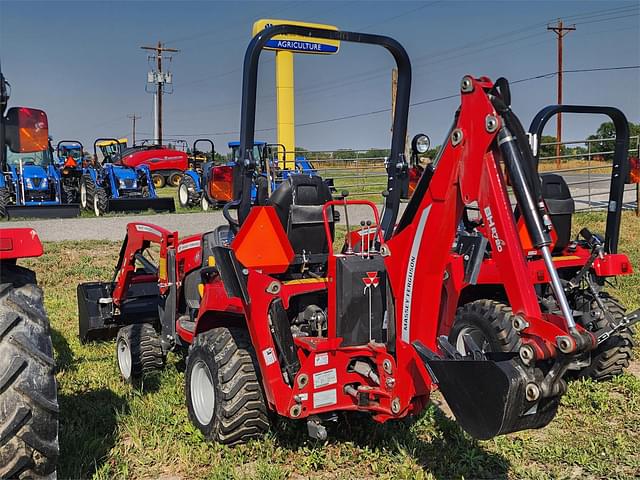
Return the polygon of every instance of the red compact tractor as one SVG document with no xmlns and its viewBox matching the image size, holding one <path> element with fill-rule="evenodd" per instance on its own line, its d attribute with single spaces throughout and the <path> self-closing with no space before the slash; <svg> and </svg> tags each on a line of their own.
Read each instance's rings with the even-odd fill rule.
<svg viewBox="0 0 640 480">
<path fill-rule="evenodd" d="M 54 372 L 55 365 L 48 318 L 45 310 L 42 290 L 37 286 L 35 272 L 17 265 L 17 259 L 42 256 L 43 249 L 36 232 L 29 228 L 0 229 L 0 478 L 48 478 L 55 475 L 56 463 L 58 455 L 58 413 L 57 390 Z M 0 70 L 0 165 L 7 149 L 15 153 L 40 152 L 48 148 L 48 131 L 46 114 L 40 110 L 21 107 L 10 109 L 8 116 L 4 115 L 9 97 L 4 78 Z"/>
<path fill-rule="evenodd" d="M 261 435 L 269 428 L 269 413 L 306 421 L 311 437 L 326 439 L 325 422 L 340 411 L 367 412 L 379 423 L 421 413 L 435 387 L 441 390 L 462 428 L 478 439 L 546 425 L 554 418 L 570 372 L 583 368 L 607 337 L 617 335 L 638 319 L 638 312 L 622 315 L 594 330 L 575 320 L 551 246 L 557 233 L 543 200 L 528 139 L 510 107 L 507 82 L 466 76 L 461 82 L 461 103 L 440 154 L 425 169 L 399 222 L 400 199 L 407 188 L 409 163 L 404 154 L 412 68 L 404 48 L 392 38 L 368 34 L 282 25 L 265 29 L 253 38 L 245 54 L 240 144 L 242 182 L 239 200 L 226 204 L 224 212 L 229 224 L 203 234 L 184 237 L 152 224 L 129 223 L 113 281 L 78 285 L 80 336 L 83 341 L 116 336 L 117 359 L 123 377 L 129 382 L 163 365 L 169 350 L 186 352 L 186 398 L 190 418 L 208 439 L 231 445 Z M 281 184 L 262 207 L 251 205 L 251 188 L 258 160 L 253 156 L 258 58 L 267 41 L 282 33 L 383 46 L 391 53 L 398 67 L 398 83 L 384 213 L 380 216 L 373 202 L 332 198 L 329 187 L 316 175 L 293 175 Z M 334 244 L 335 211 L 341 210 L 350 233 L 349 210 L 356 204 L 372 213 L 341 245 Z M 627 258 L 598 248 L 600 263 L 612 262 L 621 267 L 603 271 L 584 258 L 583 268 L 599 282 L 604 276 L 632 271 Z M 520 225 L 537 253 L 524 253 Z M 507 176 L 517 200 L 517 213 L 513 211 L 507 190 Z M 479 278 L 491 272 L 494 288 L 478 284 Z M 487 341 L 474 334 L 479 328 Z M 541 298 L 541 288 L 551 293 Z"/>
</svg>

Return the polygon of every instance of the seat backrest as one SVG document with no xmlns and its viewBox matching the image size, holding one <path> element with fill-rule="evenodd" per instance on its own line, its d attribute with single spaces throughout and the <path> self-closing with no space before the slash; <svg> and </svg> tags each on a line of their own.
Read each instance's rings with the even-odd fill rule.
<svg viewBox="0 0 640 480">
<path fill-rule="evenodd" d="M 541 174 L 542 186 L 542 194 L 551 218 L 553 225 L 558 237 L 553 251 L 560 251 L 566 247 L 570 242 L 571 238 L 571 231 L 572 215 L 575 210 L 575 203 L 571 195 L 570 190 L 565 180 L 562 176 L 555 174 Z"/>
<path fill-rule="evenodd" d="M 323 263 L 328 252 L 328 247 L 322 212 L 324 204 L 332 199 L 330 189 L 320 176 L 298 175 L 292 175 L 285 180 L 272 194 L 267 203 L 274 207 L 281 222 L 287 233 L 290 242 L 296 256 L 304 254 L 311 258 L 310 263 Z M 331 233 L 333 237 L 333 213 L 330 209 L 328 216 L 331 223 Z M 322 255 L 318 262 L 314 261 L 317 255 Z"/>
</svg>

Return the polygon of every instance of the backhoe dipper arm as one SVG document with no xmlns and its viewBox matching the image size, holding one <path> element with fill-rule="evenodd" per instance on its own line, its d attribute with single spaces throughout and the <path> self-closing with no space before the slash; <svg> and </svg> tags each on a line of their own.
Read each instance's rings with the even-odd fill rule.
<svg viewBox="0 0 640 480">
<path fill-rule="evenodd" d="M 522 332 L 523 342 L 531 341 L 538 357 L 547 357 L 554 355 L 556 338 L 567 336 L 567 330 L 543 319 L 520 241 L 500 162 L 503 157 L 510 170 L 516 172 L 522 161 L 521 152 L 514 152 L 511 158 L 504 158 L 504 147 L 515 148 L 513 144 L 505 145 L 512 139 L 503 119 L 492 103 L 494 85 L 486 78 L 464 77 L 461 87 L 461 105 L 457 118 L 431 175 L 423 175 L 414 194 L 422 194 L 421 198 L 413 199 L 419 206 L 406 210 L 393 236 L 387 243 L 390 252 L 386 264 L 396 301 L 395 307 L 397 331 L 401 341 L 407 343 L 418 340 L 434 351 L 438 351 L 437 338 L 439 325 L 446 317 L 444 303 L 455 308 L 463 285 L 459 284 L 454 288 L 443 289 L 441 285 L 451 279 L 453 264 L 452 246 L 466 206 L 477 206 L 491 249 L 491 256 L 503 276 L 508 302 L 515 313 L 522 316 L 529 325 Z M 518 184 L 513 185 L 520 208 L 531 217 L 526 223 L 530 236 L 541 245 L 548 245 L 548 232 L 539 214 L 533 193 L 527 187 L 526 180 L 520 171 Z M 570 348 L 575 349 L 576 343 L 569 337 Z M 441 318 L 440 322 L 425 320 Z"/>
<path fill-rule="evenodd" d="M 159 244 L 160 248 L 158 271 L 158 282 L 162 293 L 167 287 L 167 249 L 176 247 L 178 240 L 178 232 L 171 232 L 159 226 L 145 223 L 128 223 L 127 231 L 116 267 L 113 290 L 111 296 L 116 307 L 120 307 L 126 298 L 128 289 L 136 269 L 136 256 L 153 243 Z"/>
<path fill-rule="evenodd" d="M 390 238 L 397 216 L 400 204 L 402 180 L 407 176 L 408 163 L 404 154 L 411 83 L 411 66 L 409 58 L 401 44 L 389 37 L 356 32 L 340 31 L 289 25 L 278 25 L 264 29 L 253 38 L 245 53 L 243 78 L 239 157 L 243 167 L 242 185 L 238 209 L 238 217 L 240 226 L 248 215 L 251 204 L 251 192 L 252 176 L 257 164 L 252 153 L 254 141 L 257 79 L 259 57 L 267 41 L 277 35 L 288 34 L 298 35 L 304 37 L 330 39 L 381 46 L 388 50 L 394 58 L 398 69 L 398 82 L 394 118 L 391 151 L 387 166 L 389 196 L 386 200 L 385 213 L 381 224 L 386 238 Z"/>
</svg>

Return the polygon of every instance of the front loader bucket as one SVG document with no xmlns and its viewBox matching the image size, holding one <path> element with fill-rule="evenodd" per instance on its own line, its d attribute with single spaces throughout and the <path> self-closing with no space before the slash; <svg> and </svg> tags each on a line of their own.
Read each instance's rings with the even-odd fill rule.
<svg viewBox="0 0 640 480">
<path fill-rule="evenodd" d="M 175 203 L 173 198 L 167 197 L 159 197 L 155 198 L 126 198 L 108 199 L 108 212 L 128 212 L 135 211 L 139 212 L 151 209 L 157 212 L 175 212 Z"/>
<path fill-rule="evenodd" d="M 503 359 L 496 360 L 486 359 L 481 360 L 463 359 L 440 359 L 420 345 L 413 344 L 416 348 L 442 393 L 461 427 L 474 438 L 486 440 L 495 436 L 517 431 L 544 427 L 554 418 L 559 404 L 559 397 L 546 398 L 533 402 L 526 400 L 526 385 L 533 380 L 518 362 L 517 357 L 510 358 L 503 354 Z"/>
<path fill-rule="evenodd" d="M 6 206 L 7 215 L 9 219 L 22 218 L 71 218 L 80 216 L 80 204 L 60 204 L 58 205 L 10 205 Z"/>
<path fill-rule="evenodd" d="M 109 301 L 111 296 L 112 283 L 90 282 L 77 285 L 77 291 L 79 326 L 79 336 L 82 344 L 94 340 L 106 340 L 115 338 L 119 326 L 113 322 L 113 310 L 112 305 Z"/>
</svg>

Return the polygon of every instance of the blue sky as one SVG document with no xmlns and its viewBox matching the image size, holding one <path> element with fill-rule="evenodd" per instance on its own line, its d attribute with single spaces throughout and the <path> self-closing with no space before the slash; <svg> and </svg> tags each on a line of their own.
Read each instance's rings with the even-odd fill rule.
<svg viewBox="0 0 640 480">
<path fill-rule="evenodd" d="M 43 108 L 48 112 L 51 132 L 55 139 L 79 139 L 89 146 L 96 137 L 131 135 L 130 112 L 142 115 L 138 123 L 139 136 L 152 136 L 152 95 L 145 93 L 147 55 L 140 47 L 161 41 L 180 50 L 169 66 L 174 78 L 174 93 L 165 97 L 165 137 L 188 135 L 211 137 L 222 152 L 227 141 L 237 139 L 239 124 L 242 59 L 255 19 L 278 18 L 334 24 L 343 29 L 390 35 L 403 43 L 413 62 L 412 103 L 456 94 L 461 77 L 466 73 L 517 80 L 556 71 L 556 36 L 545 27 L 560 17 L 578 28 L 565 37 L 565 70 L 640 65 L 639 2 L 591 1 L 344 1 L 126 2 L 14 2 L 0 0 L 0 56 L 3 72 L 12 85 L 11 104 Z M 296 55 L 296 122 L 306 123 L 389 108 L 392 59 L 383 49 L 343 43 L 339 54 L 327 57 Z M 587 103 L 621 107 L 631 121 L 640 122 L 640 69 L 565 74 L 564 103 Z M 311 149 L 385 147 L 389 144 L 390 112 L 296 128 L 298 145 Z M 409 133 L 429 133 L 434 145 L 442 142 L 459 102 L 458 97 L 411 107 Z M 512 106 L 526 127 L 539 108 L 556 101 L 556 78 L 550 77 L 515 84 L 512 88 Z M 257 129 L 275 127 L 274 53 L 264 52 L 261 65 L 257 119 Z M 564 116 L 564 139 L 580 139 L 593 132 L 603 119 Z M 259 135 L 267 141 L 275 141 L 275 131 L 265 131 Z"/>
</svg>

